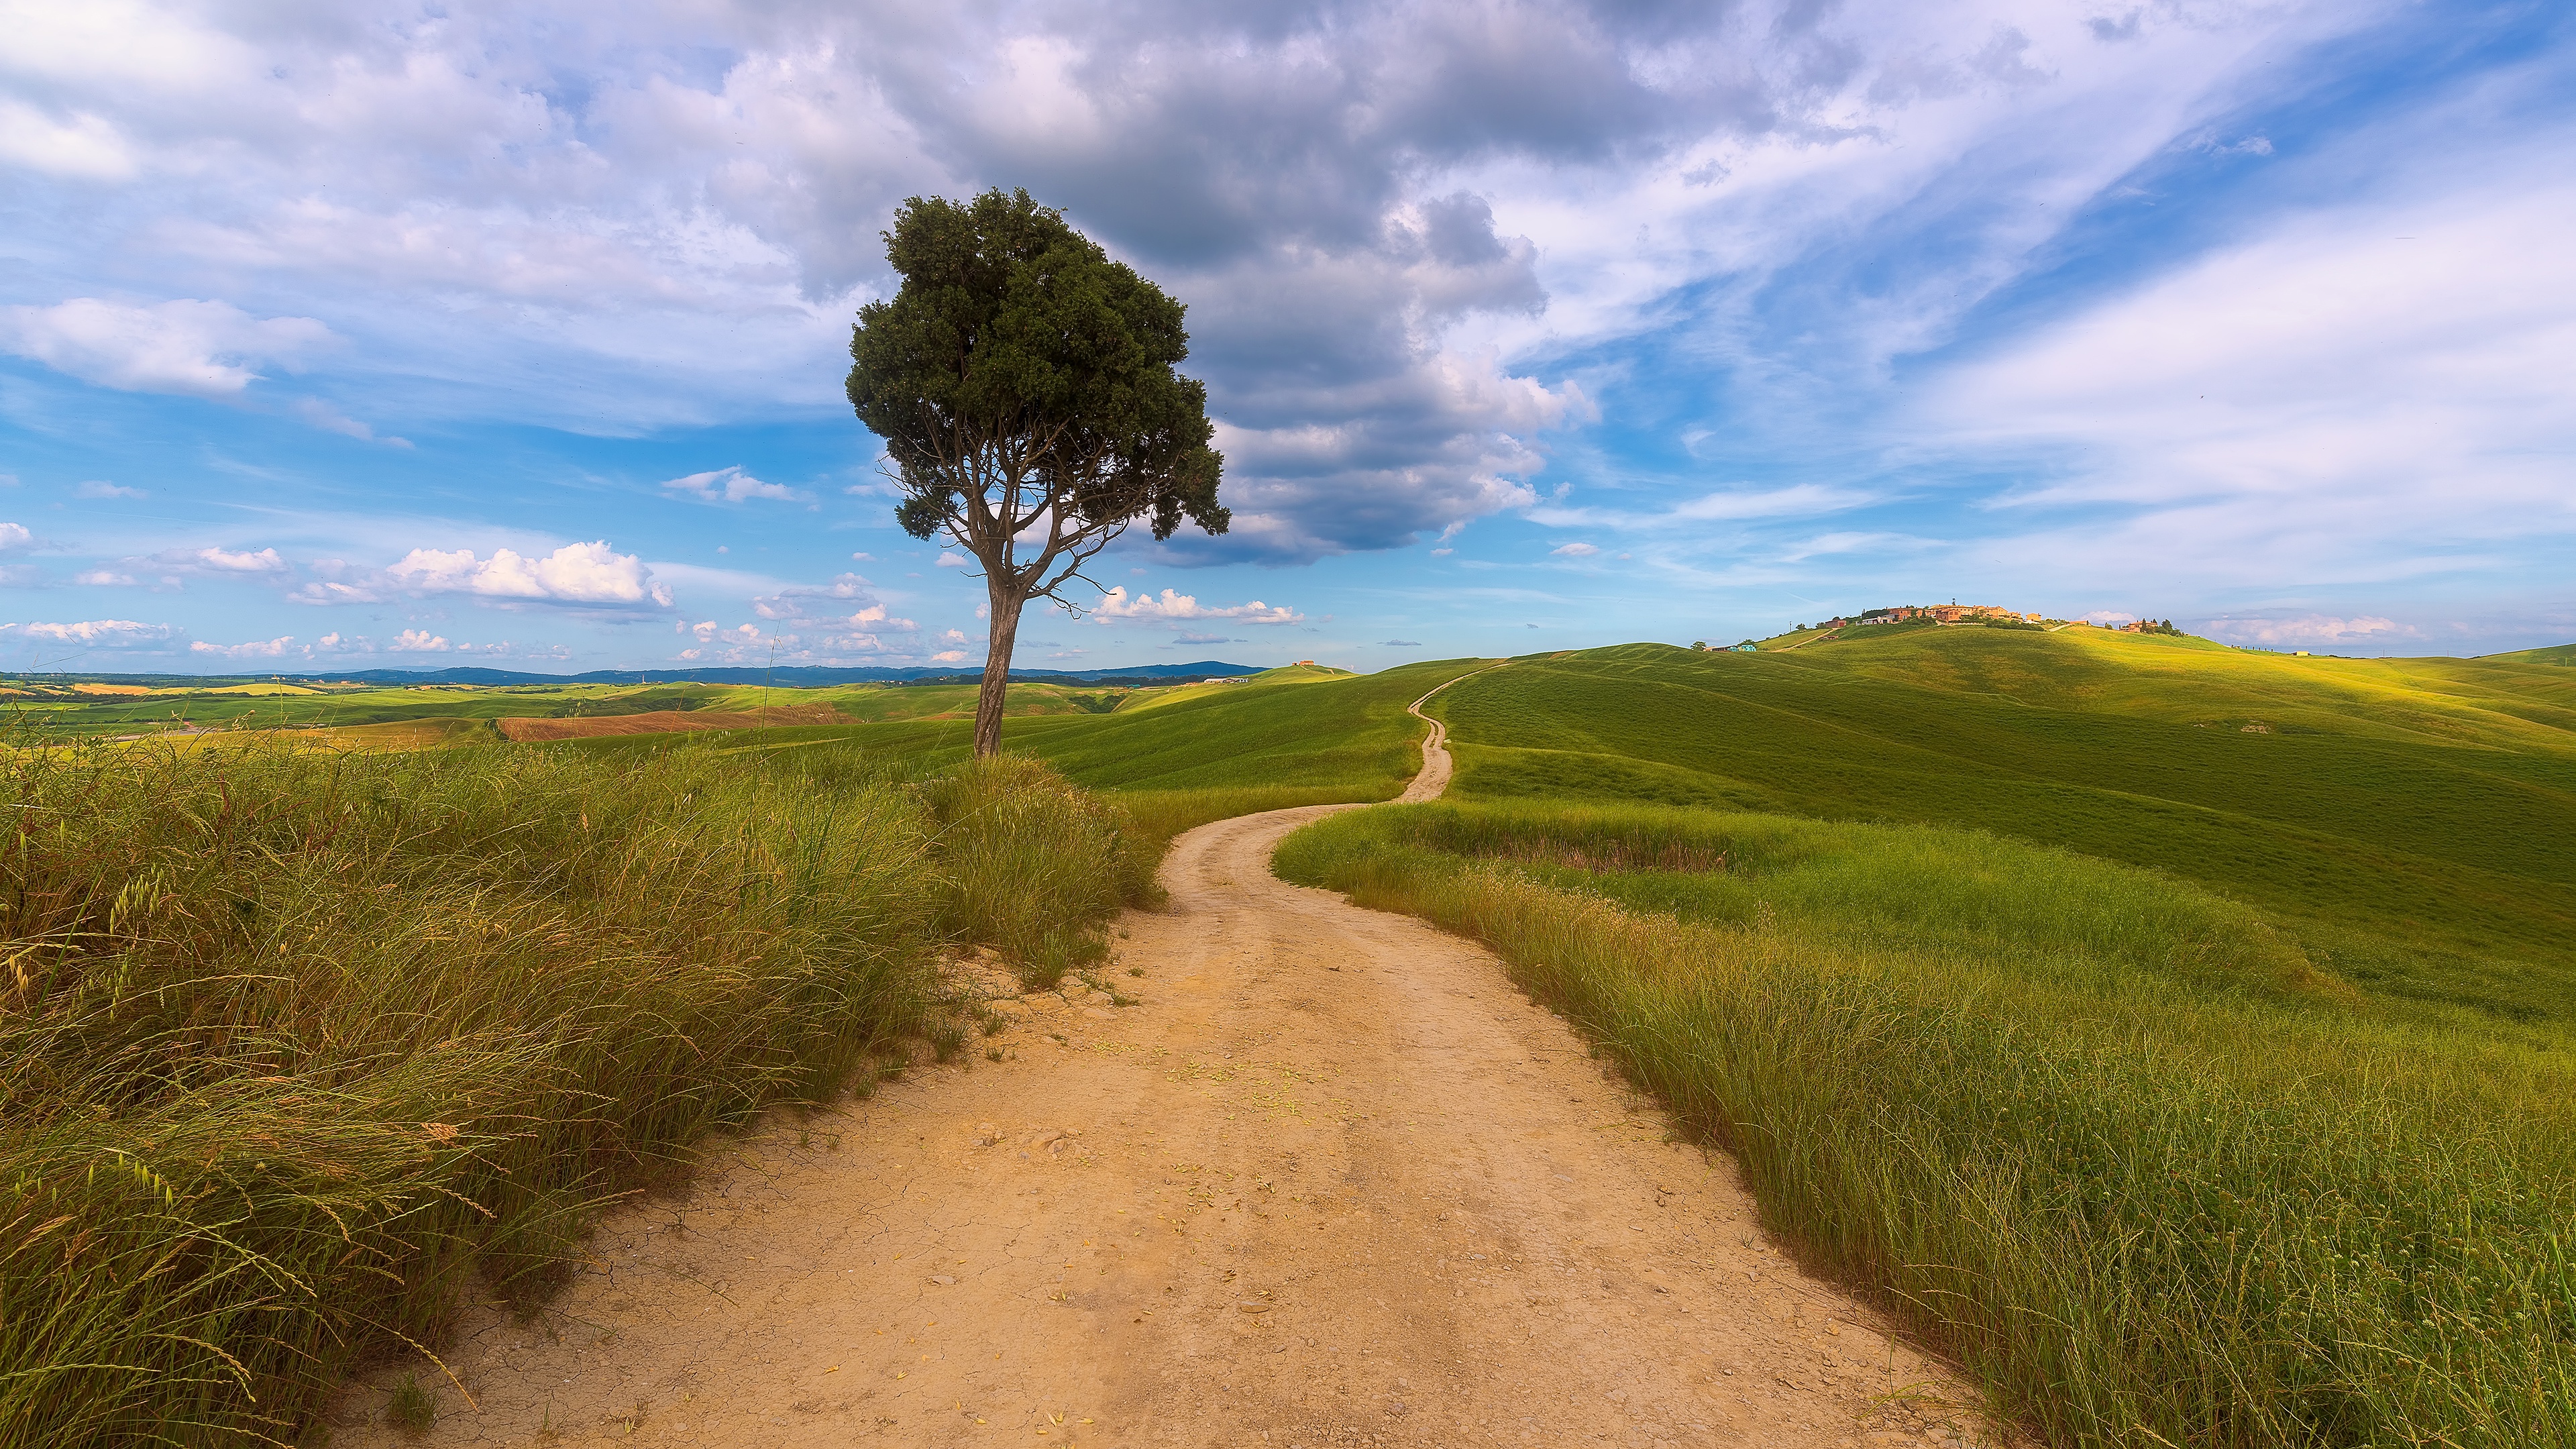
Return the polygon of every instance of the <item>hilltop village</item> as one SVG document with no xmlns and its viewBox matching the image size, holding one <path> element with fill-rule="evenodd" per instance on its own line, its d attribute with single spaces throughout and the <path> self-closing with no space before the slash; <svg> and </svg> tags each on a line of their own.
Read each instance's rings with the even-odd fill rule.
<svg viewBox="0 0 2576 1449">
<path fill-rule="evenodd" d="M 2139 619 L 2120 624 L 2095 625 L 2091 621 L 2054 619 L 2040 612 L 2025 612 L 1994 605 L 1965 605 L 1954 602 L 1943 605 L 1910 605 L 1873 608 L 1852 616 L 1838 616 L 1810 624 L 1795 624 L 1789 632 L 1763 644 L 1749 639 L 1728 647 L 1697 640 L 1692 647 L 1703 651 L 1754 652 L 1763 648 L 1787 648 L 1834 637 L 1843 630 L 1869 626 L 1905 624 L 1937 626 L 1964 624 L 2017 629 L 2050 630 L 2071 627 L 2099 627 L 2118 632 L 2178 635 L 2184 633 L 2169 620 Z"/>
</svg>

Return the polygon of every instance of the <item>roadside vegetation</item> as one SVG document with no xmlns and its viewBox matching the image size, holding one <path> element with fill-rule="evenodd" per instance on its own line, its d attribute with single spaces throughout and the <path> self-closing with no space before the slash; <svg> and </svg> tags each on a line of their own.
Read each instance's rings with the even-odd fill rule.
<svg viewBox="0 0 2576 1449">
<path fill-rule="evenodd" d="M 2062 1444 L 2523 1446 L 2576 1443 L 2576 1268 L 2565 1226 L 2576 1219 L 2576 1039 L 2560 1028 L 2479 1019 L 2362 992 L 2316 967 L 2292 926 L 2170 876 L 1958 828 L 1830 823 L 1702 809 L 1521 803 L 1405 806 L 1333 817 L 1291 836 L 1277 857 L 1281 875 L 1435 921 L 1489 943 L 1526 988 L 1582 1025 L 1634 1078 L 1741 1161 L 1770 1221 L 1815 1265 L 1882 1295 L 1988 1385 L 1997 1408 Z"/>
<path fill-rule="evenodd" d="M 1118 847 L 1116 811 L 1029 761 L 915 772 L 844 746 L 769 756 L 684 747 L 609 759 L 556 745 L 359 756 L 270 743 L 230 748 L 23 748 L 5 756 L 12 830 L 0 847 L 0 1443 L 53 1446 L 290 1441 L 345 1368 L 388 1353 L 430 1349 L 469 1295 L 533 1305 L 561 1279 L 599 1205 L 682 1173 L 692 1139 L 778 1104 L 818 1102 L 901 1062 L 912 1034 L 950 1045 L 930 958 L 948 940 L 984 942 L 1037 969 L 1097 956 L 1104 922 L 1139 874 Z"/>
<path fill-rule="evenodd" d="M 1477 936 L 1687 1123 L 1738 1154 L 1772 1222 L 1818 1266 L 1881 1294 L 1987 1383 L 1999 1408 L 2061 1444 L 2576 1445 L 2576 1274 L 2565 1229 L 2576 1213 L 2576 672 L 2551 659 L 2348 661 L 2247 654 L 2184 637 L 1892 627 L 1780 654 L 1700 654 L 1649 645 L 1516 661 L 1440 696 L 1460 770 L 1448 801 L 1334 817 L 1289 837 L 1280 873 Z"/>
</svg>

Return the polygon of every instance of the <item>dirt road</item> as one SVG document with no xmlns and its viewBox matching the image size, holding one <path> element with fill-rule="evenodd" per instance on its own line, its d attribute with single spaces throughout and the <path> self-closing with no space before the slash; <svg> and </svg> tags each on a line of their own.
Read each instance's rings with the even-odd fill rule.
<svg viewBox="0 0 2576 1449">
<path fill-rule="evenodd" d="M 1802 1274 L 1767 1243 L 1727 1158 L 1671 1141 L 1660 1115 L 1606 1076 L 1568 1026 L 1519 995 L 1490 954 L 1427 926 L 1276 881 L 1266 862 L 1281 835 L 1340 806 L 1231 819 L 1184 835 L 1166 865 L 1171 911 L 1127 916 L 1113 980 L 1137 1005 L 1086 992 L 1001 1001 L 1019 1021 L 951 1067 L 917 1069 L 868 1100 L 736 1140 L 682 1200 L 623 1210 L 601 1228 L 591 1264 L 539 1325 L 481 1320 L 448 1357 L 480 1408 L 441 1383 L 441 1420 L 423 1442 L 381 1426 L 382 1382 L 351 1395 L 333 1443 L 832 1445 L 1943 1445 L 1959 1438 L 1941 1404 L 1968 1400 L 1942 1368 L 1882 1334 L 1877 1315 Z"/>
</svg>

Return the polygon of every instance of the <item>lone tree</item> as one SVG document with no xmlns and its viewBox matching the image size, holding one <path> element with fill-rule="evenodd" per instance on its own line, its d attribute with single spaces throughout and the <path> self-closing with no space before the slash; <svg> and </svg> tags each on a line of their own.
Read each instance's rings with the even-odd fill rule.
<svg viewBox="0 0 2576 1449">
<path fill-rule="evenodd" d="M 1057 593 L 1137 518 L 1150 518 L 1154 538 L 1168 539 L 1185 517 L 1212 535 L 1226 532 L 1230 513 L 1216 501 L 1223 459 L 1211 446 L 1203 384 L 1174 370 L 1188 354 L 1182 306 L 1020 190 L 994 189 L 965 204 L 919 196 L 904 202 L 884 240 L 902 284 L 895 297 L 863 306 L 852 338 L 847 393 L 860 421 L 885 442 L 889 472 L 903 492 L 895 517 L 908 534 L 929 541 L 944 531 L 981 563 L 990 602 L 989 648 L 977 708 L 974 743 L 978 757 L 996 753 L 1016 631 L 1026 602 L 1047 596 L 1078 616 L 1082 608 Z"/>
</svg>

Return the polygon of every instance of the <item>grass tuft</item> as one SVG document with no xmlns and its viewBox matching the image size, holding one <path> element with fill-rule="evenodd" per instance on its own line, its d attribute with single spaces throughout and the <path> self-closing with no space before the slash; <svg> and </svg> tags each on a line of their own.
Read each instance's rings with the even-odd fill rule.
<svg viewBox="0 0 2576 1449">
<path fill-rule="evenodd" d="M 406 1374 L 394 1387 L 385 1411 L 387 1425 L 415 1435 L 425 1433 L 435 1425 L 437 1414 L 436 1392 L 421 1382 L 416 1374 Z"/>
</svg>

